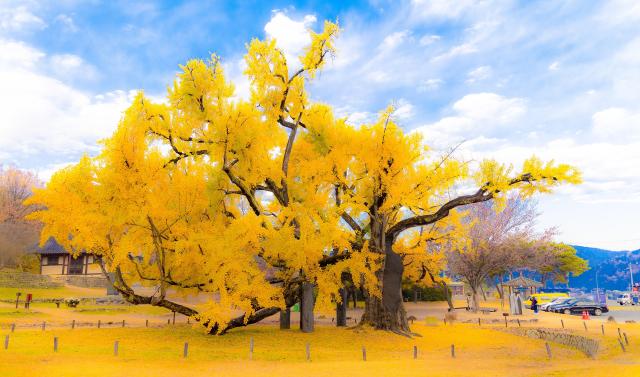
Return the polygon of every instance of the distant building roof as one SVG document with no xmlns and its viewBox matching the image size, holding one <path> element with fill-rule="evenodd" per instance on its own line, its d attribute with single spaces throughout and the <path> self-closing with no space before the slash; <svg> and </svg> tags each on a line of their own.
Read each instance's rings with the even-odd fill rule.
<svg viewBox="0 0 640 377">
<path fill-rule="evenodd" d="M 502 285 L 506 286 L 515 287 L 543 287 L 542 283 L 536 281 L 522 276 L 515 278 L 504 283 Z"/>
<path fill-rule="evenodd" d="M 50 237 L 45 243 L 42 247 L 36 245 L 34 249 L 36 253 L 41 254 L 69 254 L 53 237 Z"/>
</svg>

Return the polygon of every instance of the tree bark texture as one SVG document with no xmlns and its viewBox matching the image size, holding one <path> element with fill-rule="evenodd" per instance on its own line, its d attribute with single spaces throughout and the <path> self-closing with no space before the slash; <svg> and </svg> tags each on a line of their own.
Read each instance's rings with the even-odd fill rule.
<svg viewBox="0 0 640 377">
<path fill-rule="evenodd" d="M 290 317 L 290 308 L 287 307 L 286 309 L 280 311 L 280 315 L 279 319 L 280 329 L 282 330 L 286 329 L 290 329 L 291 320 Z"/>
<path fill-rule="evenodd" d="M 314 284 L 307 282 L 301 283 L 300 316 L 300 329 L 302 332 L 309 333 L 314 331 L 314 315 L 313 313 L 315 301 L 314 299 L 313 292 Z"/>
<path fill-rule="evenodd" d="M 342 287 L 339 291 L 340 296 L 342 301 L 337 303 L 336 312 L 336 326 L 341 327 L 347 326 L 347 309 L 348 301 L 347 303 L 348 296 L 346 288 Z"/>
<path fill-rule="evenodd" d="M 383 221 L 372 221 L 371 226 L 371 232 L 370 247 L 372 251 L 381 254 L 383 261 L 382 268 L 375 273 L 381 285 L 381 297 L 372 294 L 368 294 L 365 299 L 365 311 L 361 319 L 361 323 L 370 325 L 377 329 L 386 330 L 401 334 L 409 334 L 410 330 L 406 314 L 404 307 L 401 289 L 404 267 L 401 256 L 392 251 L 393 239 L 385 237 Z"/>
</svg>

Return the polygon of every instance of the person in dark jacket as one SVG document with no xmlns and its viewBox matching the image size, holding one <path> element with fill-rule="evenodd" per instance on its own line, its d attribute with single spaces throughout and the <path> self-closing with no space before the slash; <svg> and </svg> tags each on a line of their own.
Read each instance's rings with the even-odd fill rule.
<svg viewBox="0 0 640 377">
<path fill-rule="evenodd" d="M 538 303 L 536 298 L 534 297 L 532 297 L 531 300 L 531 308 L 534 312 L 536 315 L 538 312 Z"/>
</svg>

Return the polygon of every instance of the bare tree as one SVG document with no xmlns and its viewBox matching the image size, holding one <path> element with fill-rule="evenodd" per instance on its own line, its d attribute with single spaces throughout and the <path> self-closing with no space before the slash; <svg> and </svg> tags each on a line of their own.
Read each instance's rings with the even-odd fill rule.
<svg viewBox="0 0 640 377">
<path fill-rule="evenodd" d="M 15 267 L 21 258 L 29 248 L 37 243 L 40 229 L 40 224 L 25 220 L 24 216 L 35 210 L 30 206 L 23 205 L 24 200 L 31 195 L 33 187 L 41 184 L 34 173 L 13 168 L 5 169 L 0 165 L 0 267 L 10 266 Z"/>
<path fill-rule="evenodd" d="M 490 277 L 501 274 L 521 264 L 521 247 L 533 237 L 535 220 L 538 215 L 535 208 L 535 202 L 511 195 L 506 201 L 503 209 L 497 208 L 495 203 L 482 203 L 465 208 L 468 212 L 466 216 L 466 222 L 468 229 L 466 242 L 461 242 L 446 252 L 449 269 L 452 273 L 459 276 L 470 286 L 473 296 L 473 310 L 478 311 L 482 284 Z"/>
</svg>

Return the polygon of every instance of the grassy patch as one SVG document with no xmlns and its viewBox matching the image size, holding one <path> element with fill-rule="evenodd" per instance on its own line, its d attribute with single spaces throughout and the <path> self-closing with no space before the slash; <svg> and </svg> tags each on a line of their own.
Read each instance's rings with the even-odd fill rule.
<svg viewBox="0 0 640 377">
<path fill-rule="evenodd" d="M 74 297 L 78 298 L 87 297 L 100 297 L 106 295 L 106 289 L 94 289 L 66 286 L 65 287 L 53 288 L 18 288 L 0 287 L 0 299 L 6 299 L 15 300 L 17 291 L 23 294 L 20 297 L 20 301 L 24 302 L 27 293 L 31 293 L 34 299 L 65 298 Z"/>
</svg>

